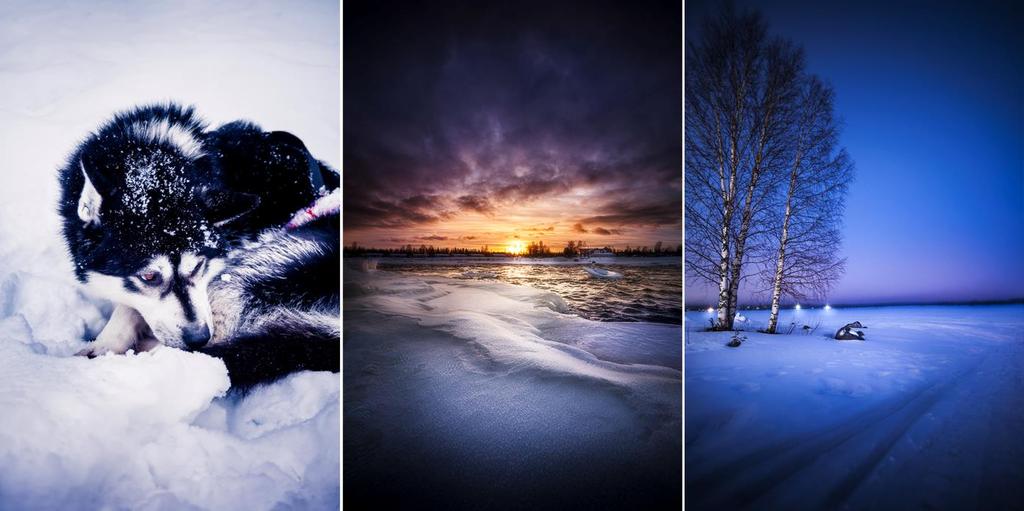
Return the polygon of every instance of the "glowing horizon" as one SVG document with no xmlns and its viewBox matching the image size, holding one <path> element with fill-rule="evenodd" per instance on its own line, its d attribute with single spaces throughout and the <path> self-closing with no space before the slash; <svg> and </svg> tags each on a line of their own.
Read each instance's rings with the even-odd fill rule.
<svg viewBox="0 0 1024 511">
<path fill-rule="evenodd" d="M 610 247 L 619 250 L 627 248 L 652 247 L 660 241 L 665 249 L 675 249 L 681 242 L 681 233 L 677 227 L 653 228 L 614 229 L 619 234 L 596 234 L 594 230 L 602 227 L 588 228 L 577 222 L 570 225 L 560 222 L 553 222 L 545 224 L 515 224 L 511 222 L 497 222 L 488 218 L 477 219 L 470 218 L 460 221 L 448 221 L 432 226 L 397 229 L 375 228 L 345 231 L 344 245 L 349 246 L 354 242 L 363 247 L 385 249 L 424 245 L 442 248 L 480 249 L 486 246 L 492 251 L 524 252 L 529 243 L 542 243 L 553 251 L 560 251 L 571 241 L 576 242 L 583 241 L 588 248 Z"/>
</svg>

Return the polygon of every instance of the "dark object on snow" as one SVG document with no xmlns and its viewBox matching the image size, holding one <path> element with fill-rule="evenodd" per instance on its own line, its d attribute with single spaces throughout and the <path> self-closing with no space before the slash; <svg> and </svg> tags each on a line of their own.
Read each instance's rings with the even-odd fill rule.
<svg viewBox="0 0 1024 511">
<path fill-rule="evenodd" d="M 726 345 L 729 347 L 739 347 L 746 338 L 745 336 L 741 336 L 737 334 L 733 336 L 731 341 Z"/>
<path fill-rule="evenodd" d="M 850 323 L 844 326 L 837 331 L 834 338 L 837 340 L 865 340 L 863 331 L 858 330 L 854 331 L 855 328 L 868 328 L 862 325 L 858 320 L 857 322 Z"/>
</svg>

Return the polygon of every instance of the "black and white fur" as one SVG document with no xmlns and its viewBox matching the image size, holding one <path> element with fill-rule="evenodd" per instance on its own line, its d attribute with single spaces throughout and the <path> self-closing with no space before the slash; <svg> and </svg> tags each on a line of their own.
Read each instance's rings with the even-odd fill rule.
<svg viewBox="0 0 1024 511">
<path fill-rule="evenodd" d="M 85 139 L 70 156 L 60 175 L 62 194 L 59 207 L 63 220 L 63 232 L 79 281 L 95 295 L 112 301 L 116 307 L 105 328 L 82 354 L 123 353 L 134 346 L 140 348 L 155 341 L 169 346 L 198 349 L 214 338 L 222 347 L 258 331 L 239 321 L 231 331 L 218 331 L 209 288 L 229 263 L 228 252 L 236 251 L 230 263 L 245 267 L 246 250 L 237 250 L 260 233 L 281 227 L 295 212 L 311 203 L 325 189 L 338 187 L 337 174 L 313 158 L 299 139 L 285 132 L 263 132 L 256 124 L 238 121 L 209 132 L 192 108 L 171 104 L 142 107 L 118 114 Z M 280 295 L 282 310 L 293 302 L 288 296 Z M 263 247 L 277 245 L 265 235 Z M 306 262 L 295 258 L 289 262 L 300 266 Z"/>
<path fill-rule="evenodd" d="M 209 290 L 216 335 L 209 345 L 200 351 L 223 359 L 228 368 L 233 386 L 243 388 L 299 370 L 338 370 L 340 359 L 339 289 L 340 285 L 340 218 L 336 213 L 310 221 L 293 229 L 275 229 L 263 233 L 257 242 L 230 254 L 225 272 L 211 284 Z"/>
</svg>

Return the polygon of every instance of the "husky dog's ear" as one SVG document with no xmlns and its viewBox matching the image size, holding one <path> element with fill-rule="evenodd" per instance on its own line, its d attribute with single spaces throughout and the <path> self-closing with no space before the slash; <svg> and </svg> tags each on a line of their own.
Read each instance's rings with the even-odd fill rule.
<svg viewBox="0 0 1024 511">
<path fill-rule="evenodd" d="M 77 213 L 80 219 L 87 225 L 94 225 L 98 226 L 100 223 L 100 214 L 102 202 L 102 197 L 93 184 L 87 172 L 83 162 L 80 158 L 80 168 L 84 178 L 84 182 L 81 194 L 78 203 Z"/>
<path fill-rule="evenodd" d="M 228 192 L 216 190 L 207 190 L 202 195 L 207 214 L 207 218 L 218 227 L 228 224 L 245 216 L 259 206 L 261 200 L 257 195 L 239 192 Z"/>
</svg>

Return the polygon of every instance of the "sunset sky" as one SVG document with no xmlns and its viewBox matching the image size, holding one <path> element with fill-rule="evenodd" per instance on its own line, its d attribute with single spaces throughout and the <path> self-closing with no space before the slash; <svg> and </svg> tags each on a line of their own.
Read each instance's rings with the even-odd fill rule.
<svg viewBox="0 0 1024 511">
<path fill-rule="evenodd" d="M 502 247 L 515 240 L 542 241 L 560 250 L 568 240 L 583 240 L 592 246 L 681 244 L 681 79 L 682 43 L 679 6 L 667 1 L 644 6 L 619 2 L 546 3 L 474 6 L 471 2 L 426 3 L 400 8 L 390 4 L 362 2 L 347 10 L 344 55 L 344 157 L 345 243 L 389 248 L 409 243 L 459 247 Z"/>
</svg>

